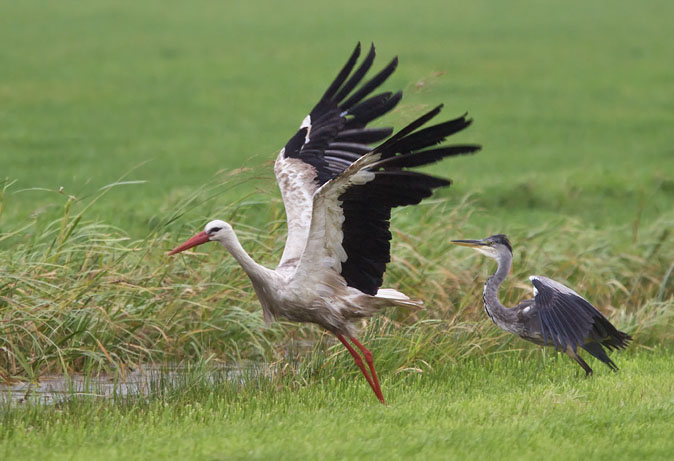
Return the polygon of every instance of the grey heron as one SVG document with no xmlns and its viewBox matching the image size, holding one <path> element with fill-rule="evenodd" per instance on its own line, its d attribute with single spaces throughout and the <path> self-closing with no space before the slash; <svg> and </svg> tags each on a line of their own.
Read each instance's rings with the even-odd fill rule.
<svg viewBox="0 0 674 461">
<path fill-rule="evenodd" d="M 357 323 L 388 306 L 420 308 L 422 303 L 392 289 L 382 289 L 383 275 L 390 260 L 390 240 L 389 221 L 393 207 L 417 204 L 437 188 L 451 185 L 450 181 L 410 170 L 414 167 L 430 164 L 450 156 L 474 153 L 481 147 L 473 144 L 441 145 L 447 137 L 468 127 L 472 121 L 464 116 L 427 127 L 423 126 L 440 113 L 440 105 L 392 135 L 392 128 L 368 128 L 368 123 L 393 109 L 401 98 L 401 93 L 384 92 L 373 96 L 369 95 L 387 79 L 397 65 L 397 58 L 371 79 L 358 87 L 371 65 L 375 57 L 374 46 L 357 70 L 353 71 L 360 52 L 359 44 L 344 67 L 322 97 L 278 155 L 274 169 L 285 207 L 288 231 L 286 243 L 279 265 L 273 270 L 256 263 L 243 249 L 230 225 L 220 220 L 209 222 L 204 230 L 170 252 L 175 254 L 210 241 L 219 242 L 236 259 L 251 281 L 267 322 L 280 317 L 293 321 L 315 323 L 332 333 L 346 347 L 377 397 L 384 404 L 384 399 L 375 369 L 371 352 L 355 338 Z M 369 369 L 369 373 L 360 355 L 347 339 L 361 351 Z"/>
<path fill-rule="evenodd" d="M 625 348 L 632 339 L 630 335 L 618 330 L 588 301 L 573 290 L 558 282 L 542 276 L 531 276 L 534 298 L 526 300 L 512 308 L 507 308 L 500 303 L 497 295 L 499 286 L 506 278 L 510 270 L 512 261 L 512 247 L 507 237 L 501 233 L 479 240 L 452 240 L 454 244 L 473 248 L 482 254 L 496 260 L 498 264 L 497 270 L 487 281 L 484 286 L 483 297 L 485 311 L 492 321 L 502 329 L 541 346 L 553 346 L 559 351 L 564 352 L 577 362 L 585 371 L 587 376 L 592 374 L 593 370 L 578 353 L 579 347 L 604 363 L 613 371 L 617 371 L 618 367 L 607 355 L 604 347 L 610 350 Z"/>
</svg>

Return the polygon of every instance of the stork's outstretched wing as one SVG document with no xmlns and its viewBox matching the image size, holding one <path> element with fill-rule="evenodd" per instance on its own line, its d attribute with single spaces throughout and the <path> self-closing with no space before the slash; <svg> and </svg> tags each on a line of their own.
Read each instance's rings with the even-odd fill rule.
<svg viewBox="0 0 674 461">
<path fill-rule="evenodd" d="M 339 175 L 322 186 L 314 196 L 311 223 L 307 243 L 294 276 L 293 283 L 304 284 L 311 280 L 319 287 L 338 273 L 347 285 L 374 296 L 381 285 L 386 266 L 390 259 L 390 238 L 389 224 L 391 209 L 398 206 L 416 204 L 432 194 L 433 189 L 449 185 L 450 181 L 405 169 L 435 162 L 445 157 L 476 152 L 481 146 L 471 144 L 444 146 L 437 146 L 447 137 L 469 126 L 471 121 L 464 116 L 423 129 L 418 129 L 440 112 L 440 106 L 415 121 L 368 154 L 360 158 Z"/>
<path fill-rule="evenodd" d="M 402 97 L 402 93 L 385 92 L 369 97 L 393 72 L 397 66 L 397 58 L 393 59 L 383 70 L 355 90 L 364 78 L 375 58 L 375 50 L 373 44 L 367 56 L 357 69 L 353 71 L 360 54 L 360 44 L 358 44 L 347 62 L 320 100 L 304 120 L 298 131 L 288 142 L 279 155 L 275 165 L 275 172 L 285 205 L 288 225 L 288 237 L 280 265 L 300 256 L 305 245 L 311 218 L 312 197 L 319 187 L 342 172 L 353 162 L 371 150 L 370 144 L 379 142 L 392 134 L 392 128 L 367 128 L 367 124 L 393 109 Z"/>
<path fill-rule="evenodd" d="M 534 308 L 541 325 L 544 343 L 553 344 L 559 350 L 566 351 L 569 346 L 575 354 L 577 347 L 590 342 L 599 343 L 611 349 L 620 349 L 626 347 L 631 337 L 615 328 L 595 307 L 573 290 L 560 283 L 542 276 L 531 276 L 530 280 L 534 286 Z"/>
</svg>

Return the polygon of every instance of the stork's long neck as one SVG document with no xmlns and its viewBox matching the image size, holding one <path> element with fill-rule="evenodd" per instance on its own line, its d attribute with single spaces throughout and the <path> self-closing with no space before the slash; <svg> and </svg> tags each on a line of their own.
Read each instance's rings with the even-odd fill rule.
<svg viewBox="0 0 674 461">
<path fill-rule="evenodd" d="M 483 296 L 485 310 L 490 318 L 501 328 L 508 330 L 508 326 L 513 324 L 514 320 L 515 312 L 501 304 L 498 298 L 498 290 L 500 285 L 506 278 L 510 270 L 512 261 L 512 255 L 508 252 L 500 254 L 499 259 L 497 259 L 498 265 L 498 269 L 487 281 L 484 287 Z"/>
<path fill-rule="evenodd" d="M 254 284 L 261 281 L 273 271 L 259 264 L 253 260 L 243 248 L 235 234 L 233 233 L 226 238 L 219 241 L 237 261 L 249 277 Z"/>
</svg>

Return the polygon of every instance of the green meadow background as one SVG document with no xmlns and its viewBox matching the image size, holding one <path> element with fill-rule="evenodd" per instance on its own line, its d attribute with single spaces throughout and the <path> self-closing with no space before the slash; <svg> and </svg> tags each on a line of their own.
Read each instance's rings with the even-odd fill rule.
<svg viewBox="0 0 674 461">
<path fill-rule="evenodd" d="M 452 197 L 471 193 L 490 215 L 489 222 L 503 229 L 526 220 L 528 225 L 561 215 L 577 217 L 591 226 L 628 223 L 638 218 L 650 220 L 671 209 L 674 190 L 674 134 L 674 69 L 671 65 L 671 4 L 652 0 L 637 6 L 629 2 L 425 2 L 415 7 L 408 2 L 290 2 L 58 2 L 2 2 L 0 72 L 0 176 L 16 181 L 6 202 L 2 225 L 49 211 L 59 198 L 40 189 L 59 190 L 82 198 L 133 170 L 126 178 L 147 183 L 114 191 L 94 212 L 138 237 L 148 230 L 152 216 L 171 206 L 175 196 L 197 188 L 219 171 L 243 167 L 255 168 L 263 178 L 248 182 L 218 199 L 225 202 L 256 188 L 275 189 L 270 163 L 330 82 L 357 42 L 377 44 L 379 67 L 397 55 L 401 64 L 385 88 L 406 90 L 402 106 L 382 122 L 399 127 L 426 108 L 444 102 L 446 118 L 468 111 L 476 123 L 460 140 L 480 142 L 485 148 L 479 156 L 446 162 L 433 169 L 456 180 Z"/>
<path fill-rule="evenodd" d="M 0 1 L 0 382 L 37 381 L 45 374 L 106 373 L 120 379 L 127 370 L 145 363 L 198 366 L 179 383 L 159 383 L 151 398 L 76 399 L 54 406 L 4 404 L 0 409 L 0 459 L 270 459 L 396 459 L 501 458 L 598 459 L 669 458 L 674 451 L 669 429 L 674 423 L 672 351 L 674 235 L 674 79 L 671 2 L 585 1 L 397 1 L 283 2 L 261 1 Z M 468 112 L 475 123 L 454 141 L 482 143 L 482 152 L 431 166 L 427 171 L 453 179 L 453 185 L 419 207 L 394 212 L 394 257 L 385 282 L 427 302 L 424 313 L 386 312 L 364 328 L 363 338 L 375 355 L 389 407 L 380 407 L 348 356 L 316 328 L 284 324 L 265 329 L 248 280 L 220 248 L 206 247 L 196 256 L 167 259 L 164 253 L 215 217 L 231 221 L 248 251 L 270 267 L 280 258 L 284 237 L 283 213 L 272 170 L 274 158 L 337 73 L 358 41 L 378 47 L 374 71 L 398 55 L 401 64 L 383 88 L 404 91 L 403 103 L 376 124 L 401 127 L 423 111 L 443 102 L 445 119 Z M 630 350 L 612 356 L 623 370 L 614 375 L 594 360 L 595 378 L 587 380 L 568 358 L 534 348 L 499 332 L 481 311 L 481 286 L 493 265 L 447 243 L 451 238 L 479 238 L 507 232 L 517 253 L 512 278 L 502 290 L 510 305 L 530 294 L 527 275 L 538 272 L 571 284 L 636 339 Z M 242 382 L 206 377 L 220 366 L 245 361 L 274 366 L 277 374 L 252 376 Z"/>
</svg>

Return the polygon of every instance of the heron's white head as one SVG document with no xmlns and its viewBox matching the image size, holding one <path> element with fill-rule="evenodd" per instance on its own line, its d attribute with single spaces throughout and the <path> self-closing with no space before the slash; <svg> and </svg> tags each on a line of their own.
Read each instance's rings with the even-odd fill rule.
<svg viewBox="0 0 674 461">
<path fill-rule="evenodd" d="M 177 254 L 190 248 L 212 241 L 217 241 L 224 244 L 234 237 L 234 232 L 230 224 L 220 220 L 215 220 L 210 222 L 205 226 L 204 231 L 197 234 L 180 245 L 171 251 L 169 255 Z"/>
<path fill-rule="evenodd" d="M 457 245 L 470 247 L 486 256 L 496 260 L 500 260 L 505 256 L 512 256 L 512 247 L 506 235 L 502 234 L 497 234 L 481 240 L 454 240 L 451 242 Z"/>
</svg>

